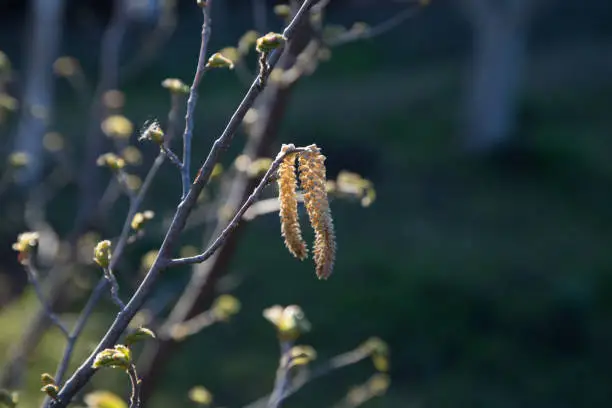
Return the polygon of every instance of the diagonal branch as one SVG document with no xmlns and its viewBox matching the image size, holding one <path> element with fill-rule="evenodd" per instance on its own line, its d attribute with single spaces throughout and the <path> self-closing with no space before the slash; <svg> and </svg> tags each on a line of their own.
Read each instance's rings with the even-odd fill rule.
<svg viewBox="0 0 612 408">
<path fill-rule="evenodd" d="M 214 143 L 192 186 L 185 197 L 180 203 L 159 251 L 158 255 L 151 268 L 126 306 L 117 316 L 95 349 L 60 390 L 57 400 L 50 402 L 53 408 L 66 407 L 78 391 L 88 382 L 95 372 L 92 364 L 96 356 L 102 349 L 113 347 L 131 320 L 141 307 L 153 288 L 160 274 L 168 265 L 171 255 L 177 244 L 188 217 L 197 202 L 197 198 L 209 180 L 213 169 L 221 153 L 227 149 L 248 110 L 253 104 L 259 94 L 263 91 L 270 69 L 259 74 L 230 120 L 222 134 Z M 300 9 L 283 33 L 289 41 L 293 35 L 296 27 L 307 14 L 315 0 L 305 0 Z M 284 48 L 280 47 L 271 54 L 268 63 L 271 69 L 276 65 Z"/>
<path fill-rule="evenodd" d="M 173 259 L 168 262 L 168 267 L 187 265 L 204 262 L 214 254 L 218 248 L 222 246 L 232 231 L 238 224 L 247 210 L 259 197 L 270 180 L 276 173 L 280 164 L 286 155 L 303 151 L 305 148 L 291 148 L 284 152 L 279 153 L 263 177 L 258 185 L 234 216 L 227 226 L 209 247 L 201 254 L 195 256 L 182 258 Z"/>
</svg>

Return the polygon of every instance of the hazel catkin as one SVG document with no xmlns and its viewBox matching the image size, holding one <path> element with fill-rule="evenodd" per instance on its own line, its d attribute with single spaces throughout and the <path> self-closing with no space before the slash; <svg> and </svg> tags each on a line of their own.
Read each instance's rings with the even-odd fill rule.
<svg viewBox="0 0 612 408">
<path fill-rule="evenodd" d="M 299 177 L 304 195 L 304 203 L 313 229 L 315 233 L 315 241 L 313 247 L 313 255 L 316 268 L 316 273 L 319 279 L 326 279 L 331 275 L 335 261 L 336 243 L 333 223 L 326 188 L 326 171 L 324 163 L 325 159 L 317 146 L 314 144 L 307 147 L 304 151 L 299 153 L 298 159 L 299 165 Z"/>
<path fill-rule="evenodd" d="M 280 208 L 279 212 L 281 223 L 281 233 L 284 239 L 285 244 L 291 254 L 300 260 L 304 260 L 307 256 L 307 249 L 306 244 L 302 237 L 298 216 L 297 183 L 295 164 L 296 157 L 294 153 L 290 153 L 284 157 L 278 169 L 278 177 L 277 181 L 279 190 L 279 200 Z M 288 151 L 293 145 L 283 145 L 281 153 Z"/>
</svg>

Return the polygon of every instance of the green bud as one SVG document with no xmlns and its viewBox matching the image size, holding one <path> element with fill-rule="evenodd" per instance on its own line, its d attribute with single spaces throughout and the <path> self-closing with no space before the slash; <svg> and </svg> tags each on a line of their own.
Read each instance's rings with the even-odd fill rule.
<svg viewBox="0 0 612 408">
<path fill-rule="evenodd" d="M 273 10 L 276 15 L 281 18 L 286 19 L 290 17 L 291 15 L 291 8 L 289 5 L 285 4 L 281 4 L 274 6 Z"/>
<path fill-rule="evenodd" d="M 45 393 L 54 400 L 57 399 L 59 388 L 57 385 L 53 384 L 46 384 L 48 385 L 44 385 L 41 389 L 41 391 Z"/>
<path fill-rule="evenodd" d="M 269 52 L 280 47 L 284 46 L 286 39 L 283 35 L 278 33 L 271 32 L 257 39 L 256 44 L 256 50 L 260 53 L 264 53 Z"/>
<path fill-rule="evenodd" d="M 111 242 L 108 240 L 98 242 L 94 249 L 94 255 L 93 260 L 99 265 L 103 268 L 107 268 L 109 266 L 112 254 L 111 249 Z"/>
<path fill-rule="evenodd" d="M 98 353 L 92 365 L 94 369 L 105 367 L 115 368 L 128 369 L 131 363 L 131 351 L 126 346 L 122 345 L 117 345 L 112 349 L 106 349 Z"/>
<path fill-rule="evenodd" d="M 189 87 L 184 82 L 179 79 L 175 78 L 167 78 L 161 82 L 161 86 L 167 89 L 171 92 L 177 94 L 189 94 Z"/>
<path fill-rule="evenodd" d="M 41 376 L 41 382 L 43 385 L 54 384 L 55 384 L 55 380 L 52 375 L 51 375 L 48 373 L 43 373 Z"/>
<path fill-rule="evenodd" d="M 125 342 L 128 346 L 134 343 L 152 338 L 156 338 L 156 337 L 153 331 L 149 329 L 144 327 L 140 327 L 133 332 L 126 336 Z"/>
<path fill-rule="evenodd" d="M 209 59 L 206 65 L 207 68 L 226 68 L 233 69 L 234 67 L 234 63 L 228 58 L 224 56 L 220 53 L 214 53 Z"/>
</svg>

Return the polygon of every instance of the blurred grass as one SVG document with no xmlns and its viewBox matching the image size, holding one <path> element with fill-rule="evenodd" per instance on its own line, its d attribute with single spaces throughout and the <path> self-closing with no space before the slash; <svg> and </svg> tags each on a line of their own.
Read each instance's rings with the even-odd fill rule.
<svg viewBox="0 0 612 408">
<path fill-rule="evenodd" d="M 609 346 L 612 336 L 610 316 L 612 219 L 609 209 L 612 176 L 609 102 L 612 97 L 612 82 L 574 85 L 570 82 L 525 94 L 520 129 L 524 161 L 517 162 L 507 158 L 473 161 L 456 154 L 455 126 L 460 74 L 455 61 L 430 67 L 378 70 L 372 65 L 362 72 L 344 67 L 366 65 L 377 56 L 349 48 L 338 56 L 341 63 L 325 67 L 298 87 L 282 131 L 282 142 L 319 143 L 327 156 L 331 175 L 343 168 L 359 171 L 376 183 L 378 201 L 368 210 L 342 201 L 333 204 L 339 244 L 337 271 L 327 283 L 315 281 L 311 262 L 297 263 L 284 251 L 275 215 L 252 222 L 229 272 L 243 279 L 236 292 L 245 309 L 229 324 L 215 326 L 185 341 L 169 366 L 152 408 L 187 404 L 186 393 L 192 385 L 205 384 L 221 405 L 237 406 L 267 393 L 273 385 L 277 348 L 272 328 L 261 316 L 262 309 L 276 303 L 302 305 L 315 328 L 303 341 L 316 347 L 322 359 L 354 347 L 374 334 L 391 343 L 393 384 L 389 396 L 369 403 L 370 407 L 434 406 L 439 407 L 536 407 L 605 406 L 610 400 Z M 201 158 L 238 101 L 241 88 L 228 76 L 221 74 L 204 84 L 198 112 L 194 155 Z M 369 361 L 308 386 L 286 404 L 295 407 L 328 406 L 353 384 L 364 381 L 372 370 Z M 127 88 L 129 116 L 140 122 L 149 115 L 166 116 L 165 92 L 156 85 L 164 78 L 151 73 Z M 52 371 L 63 340 L 52 331 L 34 356 L 23 406 L 35 406 L 40 371 Z M 30 294 L 0 313 L 0 347 L 7 348 L 37 305 Z M 166 197 L 178 192 L 178 177 L 168 165 L 148 200 L 156 211 L 173 206 Z M 110 312 L 96 314 L 78 352 L 81 359 L 112 316 Z M 93 387 L 113 387 L 124 394 L 129 386 L 122 374 L 109 371 L 96 376 Z M 75 134 L 80 127 L 79 118 L 68 114 L 75 106 L 63 103 L 57 126 Z"/>
</svg>

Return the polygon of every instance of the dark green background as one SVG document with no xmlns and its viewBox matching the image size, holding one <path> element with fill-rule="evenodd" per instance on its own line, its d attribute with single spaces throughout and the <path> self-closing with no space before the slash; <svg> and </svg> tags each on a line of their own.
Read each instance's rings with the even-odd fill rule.
<svg viewBox="0 0 612 408">
<path fill-rule="evenodd" d="M 378 199 L 370 209 L 340 200 L 332 204 L 338 239 L 337 270 L 328 282 L 316 281 L 311 263 L 297 263 L 283 247 L 276 216 L 258 218 L 249 227 L 229 272 L 241 282 L 233 292 L 243 303 L 243 311 L 229 323 L 215 326 L 185 341 L 169 366 L 152 407 L 189 406 L 186 395 L 190 387 L 201 383 L 211 390 L 220 406 L 239 406 L 271 390 L 277 361 L 277 345 L 272 327 L 261 316 L 263 308 L 276 304 L 301 304 L 315 329 L 301 340 L 316 347 L 320 360 L 354 347 L 374 334 L 389 342 L 392 352 L 392 386 L 387 396 L 370 402 L 368 407 L 605 407 L 612 403 L 612 250 L 612 149 L 611 8 L 605 1 L 553 2 L 534 23 L 514 149 L 482 158 L 461 155 L 458 120 L 470 42 L 469 28 L 451 1 L 433 1 L 433 5 L 392 33 L 334 50 L 332 59 L 298 86 L 281 129 L 281 141 L 302 145 L 316 142 L 327 156 L 331 178 L 341 169 L 357 171 L 374 182 Z M 199 20 L 193 6 L 185 4 L 176 35 L 155 64 L 123 88 L 127 96 L 126 115 L 139 124 L 151 116 L 164 118 L 168 108 L 166 91 L 158 85 L 164 77 L 191 78 L 198 46 Z M 200 163 L 245 90 L 230 73 L 213 72 L 203 80 L 197 113 L 193 160 Z M 349 386 L 365 380 L 372 371 L 369 361 L 313 383 L 287 402 L 286 407 L 327 407 L 344 395 Z M 58 111 L 53 126 L 79 144 L 87 115 L 65 84 L 58 85 Z M 76 15 L 67 24 L 63 52 L 79 57 L 88 70 L 96 65 L 98 39 Z M 0 312 L 0 345 L 12 343 L 37 304 L 29 291 Z M 249 8 L 235 4 L 225 24 L 215 20 L 211 49 L 234 44 L 241 33 L 251 28 Z M 171 211 L 180 193 L 179 176 L 168 164 L 151 192 L 146 206 L 160 214 Z M 37 375 L 54 369 L 53 358 L 63 349 L 60 335 L 50 334 L 31 365 L 28 396 L 38 397 Z M 328 16 L 332 23 L 379 22 L 401 7 L 345 8 L 338 4 Z M 0 45 L 20 68 L 22 25 L 7 8 L 0 32 Z M 113 317 L 109 302 L 95 315 L 80 352 L 81 356 Z M 51 216 L 58 229 L 68 230 L 72 219 L 69 189 L 65 201 L 55 202 Z M 100 389 L 112 384 L 118 392 L 127 392 L 126 380 L 111 370 L 97 375 L 92 384 Z M 133 249 L 124 268 L 138 265 L 140 256 L 160 242 L 153 236 Z M 186 271 L 176 270 L 163 285 L 184 283 Z M 184 241 L 198 246 L 198 231 L 188 235 Z M 125 207 L 117 205 L 116 232 Z M 8 144 L 10 131 L 2 129 L 2 144 Z M 155 149 L 143 147 L 151 157 Z"/>
</svg>

